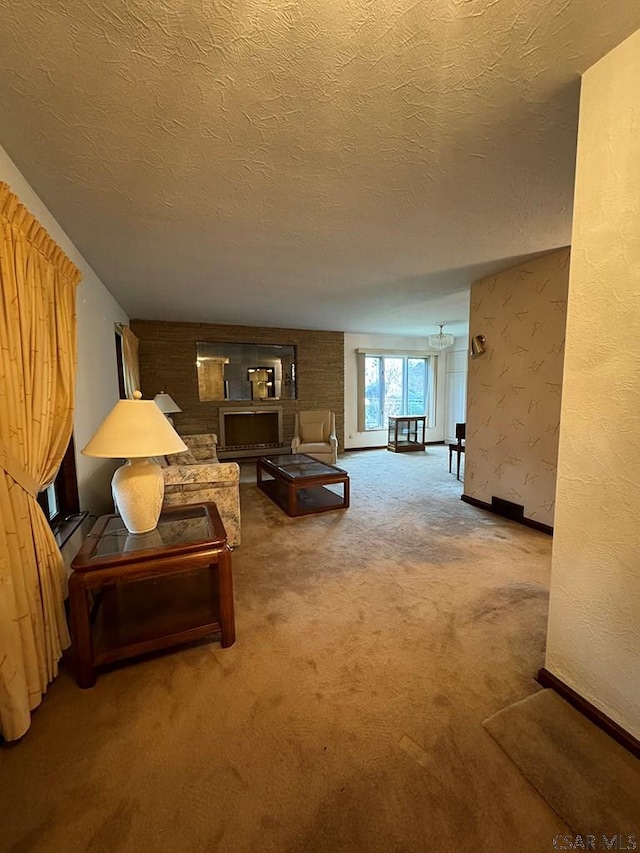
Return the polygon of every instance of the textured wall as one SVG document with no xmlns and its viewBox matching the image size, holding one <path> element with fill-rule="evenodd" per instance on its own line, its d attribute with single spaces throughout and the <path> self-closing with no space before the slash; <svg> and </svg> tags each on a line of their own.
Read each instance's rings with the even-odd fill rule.
<svg viewBox="0 0 640 853">
<path fill-rule="evenodd" d="M 637 95 L 640 76 L 640 30 L 585 74 L 582 90 L 573 237 L 558 476 L 557 503 L 546 667 L 637 737 L 640 737 L 640 206 L 640 102 Z"/>
<path fill-rule="evenodd" d="M 483 356 L 469 361 L 465 494 L 487 502 L 494 496 L 523 505 L 525 517 L 553 526 L 562 374 L 569 264 L 569 250 L 565 249 L 472 284 L 469 333 L 486 335 L 487 351 Z"/>
<path fill-rule="evenodd" d="M 74 418 L 74 429 L 78 483 L 81 508 L 96 514 L 113 511 L 110 481 L 118 462 L 83 456 L 80 451 L 98 427 L 118 399 L 117 369 L 114 338 L 114 322 L 127 322 L 127 317 L 64 231 L 1 147 L 0 149 L 0 180 L 5 181 L 28 209 L 43 225 L 81 271 L 83 277 L 77 292 L 78 367 L 76 385 L 76 408 Z"/>
<path fill-rule="evenodd" d="M 140 340 L 140 365 L 142 390 L 145 397 L 151 397 L 161 390 L 169 392 L 183 411 L 173 416 L 176 428 L 182 433 L 219 432 L 218 403 L 199 401 L 196 367 L 196 341 L 296 344 L 298 364 L 297 401 L 279 400 L 272 403 L 258 402 L 261 409 L 270 405 L 282 407 L 284 442 L 290 443 L 293 433 L 295 411 L 308 408 L 327 408 L 334 411 L 340 451 L 344 448 L 344 334 L 336 332 L 169 322 L 134 320 L 130 326 Z M 228 401 L 222 404 L 225 409 L 231 407 L 246 408 L 252 404 Z"/>
</svg>

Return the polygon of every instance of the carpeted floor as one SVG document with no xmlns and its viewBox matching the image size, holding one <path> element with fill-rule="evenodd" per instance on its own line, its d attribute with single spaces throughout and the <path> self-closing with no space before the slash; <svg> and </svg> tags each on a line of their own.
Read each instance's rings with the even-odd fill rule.
<svg viewBox="0 0 640 853">
<path fill-rule="evenodd" d="M 237 644 L 225 651 L 212 641 L 104 672 L 93 689 L 82 692 L 64 670 L 34 716 L 31 732 L 15 746 L 0 750 L 0 848 L 4 851 L 332 851 L 550 851 L 556 834 L 570 831 L 483 728 L 482 720 L 539 689 L 532 678 L 543 663 L 551 538 L 461 503 L 461 483 L 448 473 L 445 447 L 431 447 L 426 454 L 393 454 L 383 450 L 347 454 L 339 461 L 352 475 L 352 505 L 349 510 L 290 520 L 248 481 L 246 466 L 241 489 L 243 544 L 234 554 Z"/>
<path fill-rule="evenodd" d="M 544 689 L 495 714 L 484 723 L 485 727 L 529 780 L 558 814 L 572 827 L 575 834 L 597 836 L 604 833 L 609 839 L 616 835 L 625 839 L 636 835 L 640 826 L 640 761 L 550 689 Z M 626 845 L 617 849 L 635 849 Z"/>
</svg>

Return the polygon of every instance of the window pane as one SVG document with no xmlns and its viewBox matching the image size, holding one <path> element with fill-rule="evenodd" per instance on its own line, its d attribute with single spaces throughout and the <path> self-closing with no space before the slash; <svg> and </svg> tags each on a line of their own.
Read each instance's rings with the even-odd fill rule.
<svg viewBox="0 0 640 853">
<path fill-rule="evenodd" d="M 384 405 L 385 427 L 388 423 L 387 419 L 389 415 L 401 415 L 406 413 L 403 410 L 404 406 L 403 395 L 403 371 L 404 359 L 401 357 L 384 357 Z"/>
<path fill-rule="evenodd" d="M 48 500 L 48 516 L 51 521 L 58 513 L 60 511 L 58 503 L 58 499 L 55 482 L 46 489 Z"/>
<path fill-rule="evenodd" d="M 38 495 L 38 501 L 50 523 L 54 526 L 60 519 L 70 515 L 79 513 L 79 500 L 76 471 L 74 442 L 72 436 L 55 479 L 53 483 Z"/>
<path fill-rule="evenodd" d="M 365 429 L 372 429 L 380 428 L 382 424 L 381 374 L 381 360 L 379 357 L 365 356 Z"/>
<path fill-rule="evenodd" d="M 412 415 L 424 415 L 426 412 L 427 390 L 427 382 L 426 359 L 422 358 L 410 358 L 407 360 L 408 370 L 408 379 L 407 386 L 408 390 L 407 405 L 407 414 Z"/>
</svg>

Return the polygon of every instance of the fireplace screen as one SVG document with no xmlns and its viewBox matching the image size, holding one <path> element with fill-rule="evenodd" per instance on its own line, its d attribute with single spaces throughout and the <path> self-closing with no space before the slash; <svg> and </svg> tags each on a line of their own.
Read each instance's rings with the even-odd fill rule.
<svg viewBox="0 0 640 853">
<path fill-rule="evenodd" d="M 225 450 L 277 447 L 282 444 L 282 410 L 279 406 L 267 410 L 255 409 L 244 410 L 235 408 L 220 408 L 219 413 L 220 422 L 219 429 L 220 449 Z"/>
</svg>

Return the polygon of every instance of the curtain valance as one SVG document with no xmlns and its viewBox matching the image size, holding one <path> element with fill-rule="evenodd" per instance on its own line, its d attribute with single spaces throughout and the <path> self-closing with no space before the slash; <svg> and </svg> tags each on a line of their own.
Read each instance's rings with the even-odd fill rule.
<svg viewBox="0 0 640 853">
<path fill-rule="evenodd" d="M 59 274 L 76 286 L 81 280 L 81 272 L 35 217 L 25 208 L 6 183 L 0 182 L 0 217 L 9 225 L 19 230 L 30 244 L 33 249 L 41 253 L 45 259 L 55 266 Z"/>
</svg>

